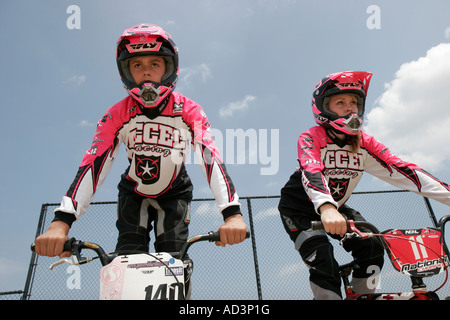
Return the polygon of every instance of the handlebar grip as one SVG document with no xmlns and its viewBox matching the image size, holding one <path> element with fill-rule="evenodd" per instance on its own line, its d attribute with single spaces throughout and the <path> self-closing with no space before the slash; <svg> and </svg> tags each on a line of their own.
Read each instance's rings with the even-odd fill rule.
<svg viewBox="0 0 450 320">
<path fill-rule="evenodd" d="M 220 232 L 218 231 L 212 231 L 210 232 L 209 233 L 209 241 L 211 242 L 220 241 Z M 247 229 L 245 240 L 246 239 L 250 238 L 250 233 Z"/>
<path fill-rule="evenodd" d="M 211 242 L 220 241 L 220 232 L 218 231 L 212 231 L 208 234 L 210 235 L 209 240 Z"/>
<path fill-rule="evenodd" d="M 68 251 L 72 252 L 73 248 L 73 245 L 76 240 L 74 239 L 76 238 L 72 238 L 68 240 L 64 243 L 63 250 L 63 252 Z"/>
<path fill-rule="evenodd" d="M 311 224 L 311 229 L 314 230 L 323 230 L 324 228 L 323 223 L 320 221 L 312 221 Z"/>
<path fill-rule="evenodd" d="M 63 252 L 68 251 L 70 251 L 71 252 L 73 248 L 73 244 L 75 240 L 75 238 L 72 238 L 68 240 L 64 243 L 63 250 Z M 35 253 L 35 243 L 32 243 L 30 246 L 30 250 L 34 253 Z"/>
</svg>

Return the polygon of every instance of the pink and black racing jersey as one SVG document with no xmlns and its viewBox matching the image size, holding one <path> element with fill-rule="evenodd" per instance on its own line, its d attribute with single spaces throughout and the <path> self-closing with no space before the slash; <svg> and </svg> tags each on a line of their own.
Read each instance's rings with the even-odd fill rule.
<svg viewBox="0 0 450 320">
<path fill-rule="evenodd" d="M 356 153 L 352 153 L 350 144 L 340 144 L 340 141 L 331 139 L 324 128 L 320 126 L 315 126 L 301 134 L 298 141 L 298 153 L 299 171 L 305 192 L 313 204 L 316 212 L 321 205 L 328 203 L 334 204 L 338 209 L 346 202 L 362 177 L 364 171 L 399 188 L 408 190 L 450 205 L 450 186 L 436 178 L 415 164 L 404 161 L 395 155 L 384 145 L 368 134 L 361 132 L 360 150 Z"/>
<path fill-rule="evenodd" d="M 108 173 L 117 155 L 121 144 L 125 145 L 130 165 L 122 178 L 120 185 L 127 186 L 137 193 L 145 197 L 154 198 L 173 195 L 182 192 L 181 188 L 190 188 L 191 184 L 184 166 L 187 153 L 191 144 L 214 196 L 220 211 L 233 206 L 239 208 L 238 196 L 221 158 L 210 131 L 210 124 L 201 106 L 190 99 L 178 93 L 173 93 L 163 111 L 154 117 L 148 117 L 130 96 L 111 107 L 99 121 L 91 147 L 85 154 L 76 176 L 68 191 L 62 200 L 61 205 L 56 211 L 74 214 L 77 219 L 86 211 L 96 192 L 102 184 Z"/>
</svg>

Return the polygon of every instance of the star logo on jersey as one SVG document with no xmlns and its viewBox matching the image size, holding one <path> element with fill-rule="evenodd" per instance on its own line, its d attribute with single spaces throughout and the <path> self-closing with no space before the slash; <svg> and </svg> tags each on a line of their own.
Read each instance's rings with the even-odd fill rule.
<svg viewBox="0 0 450 320">
<path fill-rule="evenodd" d="M 329 187 L 332 196 L 335 201 L 339 201 L 344 197 L 347 192 L 348 186 L 350 179 L 330 179 L 328 185 L 329 183 Z"/>
<path fill-rule="evenodd" d="M 135 171 L 137 176 L 141 179 L 142 183 L 147 184 L 152 184 L 159 180 L 160 174 L 160 164 L 161 156 L 155 157 L 157 156 L 149 156 L 135 155 Z"/>
</svg>

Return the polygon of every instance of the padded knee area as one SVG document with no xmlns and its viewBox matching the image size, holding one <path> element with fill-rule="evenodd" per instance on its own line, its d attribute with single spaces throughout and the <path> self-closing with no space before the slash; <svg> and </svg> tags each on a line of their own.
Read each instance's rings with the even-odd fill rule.
<svg viewBox="0 0 450 320">
<path fill-rule="evenodd" d="M 310 281 L 315 285 L 325 290 L 333 291 L 341 297 L 341 280 L 339 274 L 339 266 L 334 257 L 333 247 L 326 236 L 314 236 L 304 241 L 299 251 L 304 262 L 309 267 L 310 277 Z"/>
</svg>

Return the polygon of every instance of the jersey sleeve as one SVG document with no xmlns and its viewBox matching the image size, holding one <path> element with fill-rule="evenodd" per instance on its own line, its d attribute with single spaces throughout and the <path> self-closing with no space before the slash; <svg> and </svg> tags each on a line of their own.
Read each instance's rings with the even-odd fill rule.
<svg viewBox="0 0 450 320">
<path fill-rule="evenodd" d="M 240 207 L 238 194 L 228 173 L 225 165 L 220 155 L 220 152 L 217 147 L 210 129 L 210 124 L 202 107 L 193 101 L 187 100 L 183 108 L 183 116 L 187 123 L 192 133 L 192 147 L 196 158 L 215 198 L 217 206 L 223 215 L 224 219 L 232 215 L 240 212 Z"/>
<path fill-rule="evenodd" d="M 327 137 L 324 130 L 320 127 L 314 127 L 300 135 L 298 141 L 298 153 L 299 171 L 301 175 L 302 183 L 306 193 L 313 204 L 316 212 L 319 213 L 319 207 L 326 203 L 330 203 L 338 208 L 338 203 L 334 200 L 332 196 L 323 172 L 325 167 L 321 159 L 321 148 L 326 146 Z"/>
<path fill-rule="evenodd" d="M 115 112 L 113 107 L 107 111 L 103 117 L 98 122 L 95 135 L 91 146 L 84 155 L 75 177 L 67 192 L 63 197 L 61 204 L 55 211 L 57 213 L 61 212 L 75 215 L 75 220 L 85 213 L 96 192 L 102 185 L 118 153 L 120 144 L 119 133 L 121 124 L 119 115 Z"/>
<path fill-rule="evenodd" d="M 432 175 L 417 165 L 403 160 L 394 154 L 384 145 L 371 136 L 364 133 L 361 147 L 366 149 L 368 153 L 368 158 L 366 164 L 365 171 L 397 187 L 417 193 L 425 197 L 428 197 L 445 204 L 450 205 L 450 186 Z"/>
</svg>

